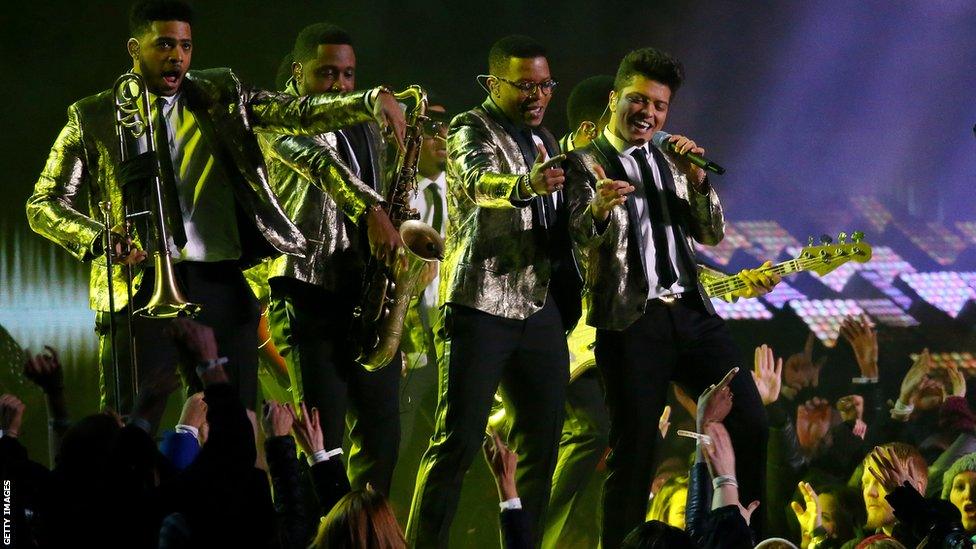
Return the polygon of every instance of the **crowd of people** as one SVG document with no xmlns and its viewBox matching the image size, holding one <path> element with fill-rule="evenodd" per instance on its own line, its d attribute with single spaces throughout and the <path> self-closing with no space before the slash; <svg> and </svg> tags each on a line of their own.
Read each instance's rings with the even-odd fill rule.
<svg viewBox="0 0 976 549">
<path fill-rule="evenodd" d="M 717 245 L 725 236 L 724 210 L 709 175 L 723 173 L 695 140 L 662 131 L 685 76 L 682 63 L 656 48 L 637 48 L 620 59 L 614 76 L 593 76 L 573 87 L 567 112 L 571 131 L 560 140 L 542 124 L 556 86 L 544 46 L 529 36 L 509 35 L 492 44 L 483 76 L 484 103 L 450 117 L 442 104 L 413 95 L 426 114 L 398 103 L 405 97 L 384 86 L 358 91 L 352 35 L 330 23 L 304 27 L 279 68 L 278 91 L 251 88 L 229 69 L 191 70 L 193 10 L 182 0 L 139 0 L 132 9 L 127 50 L 134 66 L 125 77 L 144 92 L 138 100 L 115 88 L 73 103 L 25 209 L 32 229 L 91 266 L 91 305 L 97 312 L 102 413 L 72 421 L 59 358 L 54 348 L 27 359 L 25 375 L 46 394 L 52 468 L 34 462 L 19 438 L 26 407 L 17 395 L 0 395 L 0 461 L 4 498 L 4 542 L 29 548 L 94 543 L 108 547 L 446 547 L 467 472 L 482 453 L 498 490 L 498 521 L 503 547 L 965 547 L 976 533 L 976 427 L 963 371 L 935 367 L 927 350 L 918 354 L 895 395 L 884 394 L 875 326 L 864 316 L 846 319 L 841 330 L 861 370 L 842 397 L 821 387 L 815 337 L 784 361 L 766 344 L 755 349 L 753 369 L 741 367 L 742 352 L 710 299 L 748 299 L 767 294 L 780 280 L 770 263 L 729 276 L 700 264 L 696 247 Z M 424 223 L 427 260 L 417 281 L 399 278 L 413 239 L 405 222 L 406 197 Z M 408 511 L 397 515 L 390 501 L 398 468 L 416 481 Z M 399 298 L 413 298 L 401 326 L 368 315 Z M 165 402 L 182 385 L 187 391 L 178 424 L 163 425 Z M 380 329 L 399 346 L 382 365 L 369 362 Z M 418 464 L 401 459 L 401 439 L 427 448 Z M 271 384 L 259 406 L 258 369 L 263 360 L 272 368 Z M 727 276 L 726 294 L 712 297 L 701 279 Z M 602 490 L 602 505 L 580 497 L 594 483 Z M 159 313 L 160 301 L 194 319 Z M 594 531 L 570 533 L 585 521 Z"/>
</svg>

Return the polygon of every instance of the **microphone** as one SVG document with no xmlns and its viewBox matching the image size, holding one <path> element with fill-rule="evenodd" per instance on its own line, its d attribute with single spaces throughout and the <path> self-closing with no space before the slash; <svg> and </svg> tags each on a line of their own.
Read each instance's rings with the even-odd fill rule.
<svg viewBox="0 0 976 549">
<path fill-rule="evenodd" d="M 725 173 L 725 168 L 699 155 L 689 152 L 679 155 L 685 158 L 693 164 L 703 169 L 720 175 Z M 667 140 L 672 136 L 668 133 L 663 131 L 656 131 L 651 140 L 654 145 L 666 151 L 678 154 L 673 144 Z"/>
</svg>

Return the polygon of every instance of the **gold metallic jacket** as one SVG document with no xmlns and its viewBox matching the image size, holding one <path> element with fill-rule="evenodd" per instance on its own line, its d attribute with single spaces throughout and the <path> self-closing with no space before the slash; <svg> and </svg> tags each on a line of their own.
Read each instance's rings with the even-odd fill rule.
<svg viewBox="0 0 976 549">
<path fill-rule="evenodd" d="M 488 99 L 485 104 L 456 116 L 451 123 L 448 134 L 447 151 L 448 220 L 445 258 L 441 267 L 440 301 L 474 308 L 496 316 L 523 320 L 543 307 L 547 295 L 551 268 L 549 255 L 539 241 L 537 232 L 533 228 L 533 214 L 528 202 L 516 204 L 510 198 L 520 176 L 530 171 L 517 144 L 497 120 L 501 114 Z"/>
<path fill-rule="evenodd" d="M 281 209 L 269 185 L 267 171 L 254 131 L 267 131 L 292 134 L 316 134 L 373 119 L 363 93 L 334 96 L 300 97 L 250 88 L 242 84 L 228 68 L 188 72 L 182 87 L 187 107 L 191 110 L 233 186 L 243 251 L 241 262 L 243 267 L 283 253 L 304 254 L 306 240 Z M 117 175 L 120 160 L 114 120 L 114 106 L 111 90 L 81 100 L 69 107 L 67 123 L 56 140 L 27 205 L 28 220 L 33 230 L 62 246 L 78 259 L 92 262 L 90 281 L 90 305 L 95 310 L 108 311 L 108 287 L 104 258 L 93 256 L 93 246 L 103 230 L 98 202 L 109 199 L 113 204 L 116 224 L 121 223 L 123 198 Z M 116 308 L 121 310 L 127 300 L 120 268 L 113 285 Z M 137 290 L 142 270 L 137 268 L 134 284 Z"/>
<path fill-rule="evenodd" d="M 357 224 L 365 210 L 374 204 L 383 202 L 383 196 L 354 174 L 350 167 L 342 161 L 337 148 L 337 135 L 332 132 L 309 136 L 263 134 L 260 139 L 267 157 L 271 185 L 288 217 L 296 224 L 309 242 L 304 257 L 284 255 L 271 261 L 268 278 L 287 277 L 332 291 L 349 290 L 344 282 L 360 283 L 369 248 L 362 249 L 360 229 Z M 383 176 L 386 159 L 386 148 L 378 127 L 369 123 L 367 132 L 373 145 L 371 158 L 377 186 L 382 190 Z M 286 88 L 289 93 L 298 95 L 293 82 Z"/>
<path fill-rule="evenodd" d="M 597 178 L 593 166 L 602 165 L 608 178 L 623 180 L 627 179 L 614 149 L 602 135 L 587 146 L 570 153 L 566 163 L 566 197 L 570 211 L 570 231 L 576 247 L 577 256 L 584 265 L 585 290 L 584 297 L 588 324 L 599 329 L 624 330 L 643 314 L 648 294 L 648 282 L 641 253 L 643 248 L 634 203 L 630 200 L 612 210 L 606 228 L 599 232 L 588 207 L 594 195 Z M 724 215 L 717 195 L 712 188 L 706 195 L 694 190 L 666 153 L 677 196 L 688 207 L 672 214 L 675 223 L 682 226 L 688 239 L 687 245 L 694 263 L 694 241 L 713 246 L 724 238 Z M 698 288 L 707 309 L 714 314 L 710 301 L 699 283 Z M 690 273 L 697 279 L 698 272 Z"/>
</svg>

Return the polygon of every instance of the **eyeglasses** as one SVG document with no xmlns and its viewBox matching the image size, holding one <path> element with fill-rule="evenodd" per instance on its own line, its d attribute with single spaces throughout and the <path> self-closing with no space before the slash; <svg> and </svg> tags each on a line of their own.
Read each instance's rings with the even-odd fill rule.
<svg viewBox="0 0 976 549">
<path fill-rule="evenodd" d="M 557 85 L 559 83 L 551 78 L 543 82 L 538 83 L 534 82 L 514 82 L 500 77 L 494 76 L 499 80 L 504 82 L 514 87 L 527 95 L 534 95 L 537 89 L 541 91 L 543 95 L 549 96 Z"/>
<path fill-rule="evenodd" d="M 448 126 L 446 122 L 429 119 L 422 124 L 422 133 L 424 137 L 430 138 L 439 136 Z"/>
</svg>

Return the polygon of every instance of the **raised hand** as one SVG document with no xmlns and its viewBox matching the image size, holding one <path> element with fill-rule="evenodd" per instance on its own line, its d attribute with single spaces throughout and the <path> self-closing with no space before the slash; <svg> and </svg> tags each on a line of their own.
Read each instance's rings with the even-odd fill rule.
<svg viewBox="0 0 976 549">
<path fill-rule="evenodd" d="M 63 390 L 63 370 L 58 357 L 56 350 L 49 346 L 45 346 L 45 353 L 41 353 L 31 357 L 28 350 L 24 373 L 25 377 L 40 387 L 45 393 L 50 394 L 54 392 L 59 392 Z"/>
<path fill-rule="evenodd" d="M 863 313 L 858 316 L 849 315 L 845 318 L 840 328 L 840 335 L 851 345 L 861 372 L 862 377 L 873 378 L 877 379 L 879 374 L 878 365 L 878 348 L 877 335 L 873 325 L 868 317 Z"/>
<path fill-rule="evenodd" d="M 703 428 L 709 423 L 723 421 L 730 411 L 732 406 L 732 393 L 729 387 L 730 382 L 738 372 L 740 368 L 736 367 L 729 371 L 719 383 L 711 386 L 700 395 L 697 405 L 697 422 L 698 432 L 701 433 Z"/>
<path fill-rule="evenodd" d="M 836 404 L 836 408 L 840 414 L 842 420 L 846 422 L 851 421 L 860 420 L 863 418 L 864 398 L 859 395 L 853 394 L 839 398 Z"/>
<path fill-rule="evenodd" d="M 720 476 L 728 476 L 735 477 L 735 456 L 729 434 L 723 424 L 719 422 L 709 422 L 704 427 L 704 431 L 711 439 L 712 444 L 702 444 L 701 448 L 713 478 Z M 747 524 L 750 522 L 751 515 L 759 505 L 759 501 L 754 501 L 746 507 L 742 506 L 738 498 L 738 486 L 726 485 L 718 488 L 715 495 L 716 499 L 720 501 L 722 505 L 736 505 Z"/>
<path fill-rule="evenodd" d="M 922 491 L 911 475 L 908 464 L 896 456 L 889 448 L 877 447 L 870 454 L 871 458 L 868 467 L 870 472 L 889 494 L 906 482 L 910 483 L 917 490 Z"/>
<path fill-rule="evenodd" d="M 506 501 L 518 497 L 515 480 L 518 456 L 508 448 L 496 431 L 490 429 L 483 445 L 484 454 L 495 479 L 501 501 Z"/>
<path fill-rule="evenodd" d="M 813 452 L 830 429 L 831 408 L 829 401 L 816 397 L 797 407 L 797 436 L 800 447 L 809 453 Z"/>
<path fill-rule="evenodd" d="M 670 422 L 671 410 L 670 405 L 666 405 L 663 410 L 658 423 L 658 428 L 661 435 L 662 439 L 666 438 L 667 433 L 671 424 Z"/>
<path fill-rule="evenodd" d="M 635 187 L 626 181 L 609 179 L 606 175 L 604 169 L 598 164 L 594 166 L 594 171 L 598 178 L 596 185 L 596 192 L 590 204 L 591 214 L 597 221 L 603 221 L 607 219 L 611 210 L 625 202 L 628 194 L 634 192 Z"/>
<path fill-rule="evenodd" d="M 946 369 L 949 383 L 949 388 L 952 395 L 949 396 L 964 397 L 966 393 L 966 382 L 964 374 L 959 369 L 955 363 L 949 362 Z"/>
<path fill-rule="evenodd" d="M 179 424 L 195 427 L 199 431 L 207 420 L 207 406 L 203 392 L 198 392 L 189 396 L 184 403 L 179 421 Z"/>
<path fill-rule="evenodd" d="M 769 405 L 778 399 L 782 383 L 782 373 L 783 363 L 782 358 L 775 359 L 771 348 L 764 344 L 755 349 L 754 371 L 752 373 L 753 378 L 764 405 Z"/>
<path fill-rule="evenodd" d="M 823 525 L 822 516 L 822 511 L 819 501 L 818 495 L 810 484 L 802 481 L 797 483 L 804 501 L 802 505 L 797 502 L 791 502 L 791 507 L 800 525 L 802 535 L 805 538 L 811 537 L 814 530 Z"/>
<path fill-rule="evenodd" d="M 321 428 L 320 418 L 318 409 L 313 407 L 310 412 L 307 408 L 305 402 L 300 402 L 300 416 L 296 415 L 292 408 L 288 406 L 288 411 L 291 412 L 293 421 L 292 427 L 294 435 L 299 446 L 307 456 L 312 456 L 319 451 L 324 450 L 324 435 Z"/>
<path fill-rule="evenodd" d="M 900 387 L 899 399 L 902 404 L 910 404 L 914 396 L 921 384 L 933 367 L 931 356 L 927 348 L 920 353 L 911 367 L 904 376 Z"/>
<path fill-rule="evenodd" d="M 171 321 L 168 331 L 174 342 L 182 358 L 181 363 L 185 365 L 197 365 L 218 359 L 217 343 L 212 328 L 186 318 L 178 318 Z M 218 365 L 210 368 L 203 368 L 198 370 L 197 374 L 205 385 L 228 382 L 229 379 L 223 366 Z"/>
<path fill-rule="evenodd" d="M 783 371 L 785 384 L 796 391 L 808 387 L 818 387 L 820 372 L 826 360 L 826 356 L 814 362 L 812 358 L 813 350 L 816 339 L 815 335 L 810 331 L 806 341 L 803 352 L 792 355 L 786 360 Z"/>
<path fill-rule="evenodd" d="M 290 408 L 290 404 L 282 404 L 272 400 L 265 402 L 262 418 L 262 425 L 267 437 L 275 437 L 286 436 L 291 432 L 293 423 L 294 413 Z"/>
<path fill-rule="evenodd" d="M 12 394 L 4 394 L 0 396 L 0 428 L 6 436 L 15 438 L 19 436 L 23 418 L 26 407 L 22 401 L 16 396 Z"/>
<path fill-rule="evenodd" d="M 562 189 L 565 180 L 564 171 L 559 165 L 565 160 L 565 154 L 561 154 L 549 159 L 547 152 L 543 146 L 536 144 L 538 153 L 529 175 L 529 183 L 534 193 L 540 195 L 547 195 Z"/>
</svg>

